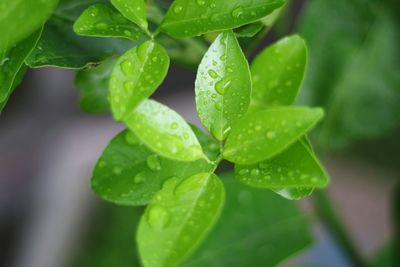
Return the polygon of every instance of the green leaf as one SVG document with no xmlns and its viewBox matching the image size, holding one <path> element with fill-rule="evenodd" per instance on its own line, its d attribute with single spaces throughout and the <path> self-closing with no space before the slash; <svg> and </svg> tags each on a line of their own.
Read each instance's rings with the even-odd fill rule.
<svg viewBox="0 0 400 267">
<path fill-rule="evenodd" d="M 171 36 L 178 38 L 198 36 L 205 33 L 225 30 L 238 27 L 250 23 L 254 22 L 269 14 L 277 8 L 283 5 L 286 2 L 282 0 L 233 0 L 229 1 L 221 0 L 214 0 L 211 2 L 204 0 L 189 1 L 183 0 L 175 0 L 169 9 L 161 25 L 161 30 Z"/>
<path fill-rule="evenodd" d="M 112 72 L 110 82 L 110 97 L 113 114 L 116 120 L 122 120 L 125 116 L 130 114 L 139 103 L 151 95 L 163 81 L 168 71 L 169 65 L 169 58 L 167 53 L 162 46 L 152 41 L 146 41 L 140 45 L 129 50 L 120 57 L 116 63 Z"/>
<path fill-rule="evenodd" d="M 146 13 L 146 7 L 144 1 L 145 0 L 111 0 L 111 2 L 126 18 L 135 23 L 143 29 L 143 30 L 147 32 L 148 22 L 147 24 Z"/>
<path fill-rule="evenodd" d="M 103 4 L 96 4 L 91 6 L 85 10 L 74 24 L 73 27 L 76 34 L 84 36 L 107 37 L 125 38 L 135 40 L 139 40 L 143 36 L 143 32 L 136 26 L 124 17 L 116 10 L 110 6 Z"/>
<path fill-rule="evenodd" d="M 262 30 L 263 26 L 263 24 L 259 22 L 257 22 L 247 25 L 244 26 L 238 29 L 235 33 L 236 37 L 242 37 L 249 38 L 253 37 Z"/>
<path fill-rule="evenodd" d="M 286 149 L 298 139 L 309 131 L 323 116 L 323 110 L 319 108 L 289 107 L 276 107 L 248 114 L 235 125 L 228 137 L 223 155 L 228 160 L 238 164 L 243 164 L 247 165 L 252 164 L 271 158 Z"/>
<path fill-rule="evenodd" d="M 75 85 L 79 92 L 80 100 L 80 106 L 83 111 L 93 113 L 99 113 L 106 112 L 110 111 L 110 105 L 108 99 L 109 92 L 108 88 L 110 75 L 117 58 L 111 57 L 103 62 L 98 66 L 81 70 L 77 74 L 75 78 Z"/>
<path fill-rule="evenodd" d="M 195 87 L 196 91 L 196 100 L 197 110 L 202 122 L 212 133 L 218 140 L 223 140 L 228 133 L 232 125 L 247 112 L 248 106 L 250 101 L 251 87 L 251 80 L 250 73 L 247 61 L 232 31 L 226 31 L 218 36 L 205 55 L 199 67 L 197 75 Z"/>
<path fill-rule="evenodd" d="M 212 166 L 204 160 L 199 160 L 191 162 L 181 162 L 168 159 L 157 155 L 142 143 L 135 134 L 126 130 L 116 136 L 107 147 L 98 161 L 94 170 L 92 178 L 92 189 L 100 196 L 104 199 L 122 205 L 146 205 L 150 200 L 161 188 L 164 181 L 172 177 L 183 179 L 201 172 L 205 172 L 210 170 Z"/>
<path fill-rule="evenodd" d="M 225 194 L 223 184 L 215 174 L 205 173 L 200 173 L 181 181 L 175 178 L 168 180 L 161 191 L 153 198 L 151 203 L 147 208 L 140 221 L 137 236 L 137 240 L 142 262 L 145 267 L 150 266 L 152 267 L 177 266 L 190 255 L 193 251 L 206 236 L 215 223 L 223 207 Z"/>
<path fill-rule="evenodd" d="M 25 62 L 31 67 L 41 67 L 52 66 L 66 68 L 82 68 L 93 63 L 98 63 L 111 56 L 120 54 L 137 43 L 129 40 L 123 39 L 99 38 L 78 36 L 73 30 L 73 23 L 86 8 L 95 2 L 104 2 L 95 0 L 88 1 L 74 0 L 63 0 L 60 4 L 46 24 L 41 37 L 36 48 L 32 52 Z"/>
<path fill-rule="evenodd" d="M 307 60 L 307 50 L 305 42 L 301 37 L 295 35 L 290 37 L 286 37 L 282 39 L 275 44 L 265 49 L 259 54 L 251 64 L 251 70 L 253 83 L 252 100 L 252 105 L 259 106 L 291 105 L 298 94 L 305 71 Z"/>
<path fill-rule="evenodd" d="M 12 47 L 30 35 L 41 27 L 58 3 L 58 0 L 44 0 L 40 1 L 24 0 L 2 0 L 0 6 L 0 51 L 5 51 Z"/>
<path fill-rule="evenodd" d="M 163 105 L 153 100 L 146 100 L 141 103 L 131 115 L 126 118 L 125 122 L 130 130 L 132 130 L 150 149 L 167 158 L 174 159 L 180 161 L 193 161 L 198 159 L 205 158 L 201 147 L 195 135 L 190 127 L 182 117 L 174 111 Z"/>
<path fill-rule="evenodd" d="M 253 165 L 235 165 L 235 171 L 236 177 L 243 183 L 247 185 L 262 188 L 276 189 L 283 188 L 312 187 L 326 187 L 328 180 L 326 173 L 316 157 L 305 142 L 301 140 L 295 143 L 283 152 L 272 158 Z"/>
<path fill-rule="evenodd" d="M 226 202 L 218 222 L 195 254 L 182 267 L 206 267 L 236 266 L 245 267 L 278 266 L 284 260 L 296 253 L 297 254 L 312 242 L 310 224 L 305 214 L 299 211 L 294 203 L 281 198 L 270 192 L 255 188 L 245 187 L 234 179 L 233 174 L 225 174 L 220 176 L 226 189 Z"/>
<path fill-rule="evenodd" d="M 5 107 L 4 106 L 10 95 L 15 88 L 16 84 L 15 81 L 18 76 L 19 72 L 24 66 L 24 61 L 29 54 L 35 46 L 40 36 L 41 32 L 40 29 L 14 47 L 6 51 L 0 51 L 0 100 L 1 106 Z"/>
<path fill-rule="evenodd" d="M 206 155 L 208 159 L 212 160 L 216 160 L 220 152 L 220 149 L 216 140 L 212 138 L 196 126 L 194 125 L 190 125 L 192 129 L 200 143 L 203 149 L 205 155 Z"/>
<path fill-rule="evenodd" d="M 306 197 L 310 196 L 313 192 L 315 188 L 313 187 L 291 187 L 293 188 L 288 187 L 290 188 L 275 189 L 271 190 L 278 194 L 287 199 L 292 200 L 299 200 Z"/>
</svg>

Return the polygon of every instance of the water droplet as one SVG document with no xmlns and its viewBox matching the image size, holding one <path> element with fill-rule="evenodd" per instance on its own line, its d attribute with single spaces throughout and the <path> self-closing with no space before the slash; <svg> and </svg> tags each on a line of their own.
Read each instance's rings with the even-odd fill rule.
<svg viewBox="0 0 400 267">
<path fill-rule="evenodd" d="M 231 12 L 232 17 L 237 18 L 239 18 L 243 13 L 243 8 L 240 6 L 236 8 L 232 11 L 232 14 Z"/>
<path fill-rule="evenodd" d="M 132 62 L 128 60 L 123 61 L 120 65 L 120 66 L 122 70 L 125 75 L 129 75 L 133 74 L 134 70 Z"/>
<path fill-rule="evenodd" d="M 260 170 L 258 169 L 252 169 L 250 174 L 252 175 L 250 176 L 258 176 L 260 174 Z"/>
<path fill-rule="evenodd" d="M 171 125 L 172 130 L 173 129 L 176 129 L 178 126 L 179 125 L 175 122 L 174 121 Z"/>
<path fill-rule="evenodd" d="M 205 5 L 206 1 L 204 0 L 196 0 L 196 3 L 200 6 L 201 6 Z"/>
<path fill-rule="evenodd" d="M 158 156 L 159 155 L 154 154 L 149 156 L 148 156 L 146 160 L 146 163 L 150 170 L 155 171 L 159 171 L 161 168 L 160 162 Z"/>
<path fill-rule="evenodd" d="M 141 172 L 137 174 L 134 178 L 134 183 L 137 184 L 143 183 L 146 179 L 145 173 L 143 172 Z"/>
<path fill-rule="evenodd" d="M 155 230 L 161 230 L 165 228 L 168 225 L 170 218 L 169 212 L 164 208 L 158 205 L 154 205 L 150 207 L 147 215 L 147 219 L 150 226 Z"/>
<path fill-rule="evenodd" d="M 125 135 L 125 139 L 129 144 L 133 145 L 137 145 L 140 144 L 140 140 L 131 132 L 129 132 Z"/>
<path fill-rule="evenodd" d="M 125 83 L 124 81 L 124 87 L 127 93 L 131 93 L 134 88 L 134 82 L 130 81 L 126 81 Z"/>
<path fill-rule="evenodd" d="M 276 137 L 276 133 L 273 131 L 268 131 L 267 134 L 267 138 L 270 139 L 274 139 Z"/>
<path fill-rule="evenodd" d="M 178 14 L 182 12 L 183 8 L 181 5 L 175 5 L 175 7 L 173 9 L 176 14 Z"/>
<path fill-rule="evenodd" d="M 208 73 L 210 77 L 215 79 L 218 78 L 218 74 L 213 70 L 209 70 Z"/>
<path fill-rule="evenodd" d="M 122 173 L 122 169 L 119 167 L 114 167 L 113 172 L 115 175 L 120 175 Z"/>
<path fill-rule="evenodd" d="M 219 102 L 218 101 L 215 105 L 215 108 L 219 111 L 223 110 L 222 109 L 222 104 Z"/>
<path fill-rule="evenodd" d="M 95 27 L 99 30 L 107 30 L 108 26 L 107 24 L 102 22 L 99 22 L 95 24 Z"/>
<path fill-rule="evenodd" d="M 248 174 L 249 172 L 249 170 L 247 169 L 242 169 L 239 171 L 239 175 L 243 175 L 241 176 Z"/>
<path fill-rule="evenodd" d="M 231 79 L 228 77 L 226 77 L 218 81 L 215 85 L 215 90 L 221 95 L 225 93 L 226 89 L 230 86 L 231 82 Z"/>
</svg>

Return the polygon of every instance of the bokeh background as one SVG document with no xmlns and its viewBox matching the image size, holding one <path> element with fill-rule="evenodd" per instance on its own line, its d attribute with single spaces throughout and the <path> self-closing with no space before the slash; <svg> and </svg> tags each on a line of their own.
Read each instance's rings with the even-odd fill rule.
<svg viewBox="0 0 400 267">
<path fill-rule="evenodd" d="M 25 267 L 37 267 L 138 266 L 134 238 L 136 224 L 142 209 L 115 206 L 104 202 L 90 191 L 90 177 L 93 166 L 110 139 L 123 129 L 123 125 L 116 124 L 108 114 L 86 114 L 79 106 L 79 94 L 74 83 L 75 71 L 49 68 L 28 70 L 22 83 L 15 92 L 0 117 L 0 266 Z M 310 64 L 299 103 L 325 107 L 327 117 L 313 136 L 313 141 L 326 166 L 331 178 L 331 184 L 327 191 L 361 253 L 372 259 L 382 249 L 389 246 L 395 233 L 393 225 L 394 193 L 399 180 L 400 158 L 400 78 L 399 48 L 400 20 L 399 4 L 394 1 L 340 0 L 334 1 L 312 0 L 294 0 L 275 27 L 250 57 L 267 45 L 285 35 L 297 32 L 305 38 L 310 48 Z M 313 223 L 314 244 L 281 266 L 352 266 L 314 212 L 311 198 L 296 203 Z M 194 71 L 175 65 L 154 98 L 175 109 L 189 121 L 200 124 L 194 109 Z"/>
</svg>

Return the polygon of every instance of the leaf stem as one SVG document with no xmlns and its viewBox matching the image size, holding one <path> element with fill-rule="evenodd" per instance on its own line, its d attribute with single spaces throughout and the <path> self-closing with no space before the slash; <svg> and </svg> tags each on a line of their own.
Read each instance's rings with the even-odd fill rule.
<svg viewBox="0 0 400 267">
<path fill-rule="evenodd" d="M 365 267 L 366 265 L 365 261 L 350 236 L 342 221 L 340 219 L 336 211 L 328 194 L 321 190 L 319 190 L 314 193 L 314 200 L 313 202 L 317 215 L 340 247 L 346 255 L 351 263 L 355 266 L 360 267 Z"/>
</svg>

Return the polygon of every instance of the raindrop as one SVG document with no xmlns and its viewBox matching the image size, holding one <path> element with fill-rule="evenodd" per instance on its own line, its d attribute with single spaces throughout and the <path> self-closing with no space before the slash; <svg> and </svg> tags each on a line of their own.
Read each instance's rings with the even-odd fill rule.
<svg viewBox="0 0 400 267">
<path fill-rule="evenodd" d="M 125 75 L 131 75 L 134 71 L 133 65 L 131 61 L 127 60 L 123 61 L 120 65 L 120 66 L 122 70 Z"/>
<path fill-rule="evenodd" d="M 147 157 L 146 163 L 150 170 L 155 171 L 159 171 L 161 168 L 160 162 L 158 156 L 159 155 L 154 154 Z"/>
<path fill-rule="evenodd" d="M 215 79 L 218 78 L 218 74 L 213 70 L 209 70 L 208 73 L 210 77 Z"/>
<path fill-rule="evenodd" d="M 258 169 L 252 169 L 250 174 L 252 175 L 250 176 L 258 176 L 260 174 L 260 170 Z"/>
<path fill-rule="evenodd" d="M 115 175 L 120 175 L 122 173 L 122 169 L 119 167 L 114 167 L 113 172 Z"/>
<path fill-rule="evenodd" d="M 95 27 L 99 30 L 107 30 L 108 26 L 106 23 L 100 22 L 96 24 L 95 23 Z"/>
<path fill-rule="evenodd" d="M 182 12 L 183 8 L 182 6 L 178 5 L 176 5 L 173 9 L 176 14 L 178 14 Z"/>
<path fill-rule="evenodd" d="M 137 174 L 134 178 L 134 183 L 137 184 L 143 183 L 146 179 L 145 173 L 141 172 Z"/>
<path fill-rule="evenodd" d="M 232 14 L 231 12 L 232 17 L 237 18 L 239 18 L 243 13 L 243 8 L 240 6 L 236 8 L 232 11 Z"/>
<path fill-rule="evenodd" d="M 147 219 L 150 226 L 155 230 L 161 230 L 165 228 L 168 225 L 170 218 L 169 212 L 163 207 L 158 205 L 154 205 L 150 207 L 150 208 L 147 215 Z"/>
<path fill-rule="evenodd" d="M 215 90 L 221 95 L 225 93 L 226 89 L 230 86 L 231 82 L 231 79 L 228 77 L 226 77 L 218 81 L 215 85 Z"/>
<path fill-rule="evenodd" d="M 267 138 L 269 139 L 273 139 L 277 136 L 276 135 L 274 131 L 268 131 L 267 134 Z"/>
</svg>

